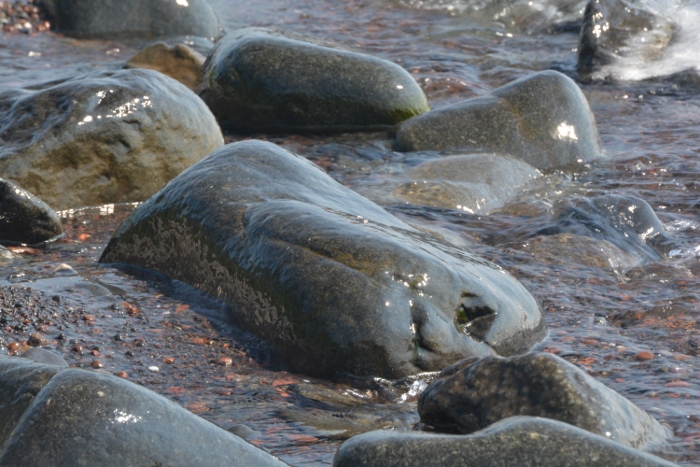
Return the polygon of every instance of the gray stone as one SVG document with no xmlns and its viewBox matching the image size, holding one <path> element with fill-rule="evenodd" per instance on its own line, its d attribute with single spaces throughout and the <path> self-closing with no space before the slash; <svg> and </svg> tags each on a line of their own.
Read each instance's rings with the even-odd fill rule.
<svg viewBox="0 0 700 467">
<path fill-rule="evenodd" d="M 641 198 L 631 196 L 611 195 L 603 195 L 592 197 L 574 197 L 562 200 L 555 205 L 556 222 L 538 233 L 549 234 L 570 233 L 605 240 L 620 248 L 627 253 L 636 255 L 642 258 L 656 260 L 660 256 L 680 246 L 667 231 L 649 204 Z"/>
<path fill-rule="evenodd" d="M 21 357 L 35 362 L 49 365 L 53 365 L 61 367 L 69 367 L 68 363 L 59 355 L 52 351 L 39 347 L 33 347 L 21 353 Z"/>
<path fill-rule="evenodd" d="M 582 92 L 571 79 L 555 71 L 543 71 L 521 79 L 495 90 L 491 95 L 472 99 L 447 106 L 407 120 L 398 126 L 393 148 L 400 152 L 434 150 L 441 151 L 484 152 L 496 152 L 517 158 L 539 169 L 548 169 L 557 167 L 576 166 L 599 157 L 602 151 L 594 117 Z"/>
<path fill-rule="evenodd" d="M 446 368 L 441 374 L 420 396 L 418 408 L 422 422 L 441 431 L 471 433 L 487 427 L 495 422 L 512 416 L 521 415 L 544 417 L 565 422 L 625 445 L 637 448 L 658 444 L 666 439 L 669 434 L 658 422 L 621 395 L 599 382 L 577 367 L 552 354 L 540 352 L 506 358 L 491 356 L 480 359 L 468 359 Z"/>
<path fill-rule="evenodd" d="M 154 269 L 196 287 L 231 304 L 236 322 L 274 346 L 295 371 L 328 377 L 345 372 L 396 377 L 438 369 L 465 356 L 526 352 L 545 332 L 541 309 L 522 285 L 499 267 L 468 253 L 452 248 L 410 227 L 375 204 L 331 179 L 319 167 L 268 142 L 246 141 L 225 146 L 190 168 L 133 212 L 110 241 L 99 261 L 127 263 Z"/>
<path fill-rule="evenodd" d="M 470 435 L 452 435 L 389 431 L 375 431 L 354 437 L 344 443 L 335 455 L 333 467 L 421 467 L 425 466 L 454 467 L 570 467 L 588 466 L 609 467 L 671 467 L 675 464 L 647 453 L 625 446 L 559 421 L 533 417 L 513 417 L 498 422 L 486 429 Z"/>
<path fill-rule="evenodd" d="M 584 12 L 578 55 L 577 69 L 582 76 L 597 79 L 603 79 L 615 74 L 605 69 L 609 65 L 616 64 L 622 66 L 638 66 L 658 60 L 673 40 L 679 28 L 660 11 L 655 11 L 653 7 L 665 8 L 655 2 L 645 2 L 625 0 L 589 0 Z"/>
<path fill-rule="evenodd" d="M 10 182 L 0 179 L 0 242 L 7 243 L 15 243 L 35 245 L 52 239 L 62 234 L 62 226 L 60 218 L 52 208 L 32 194 Z"/>
<path fill-rule="evenodd" d="M 177 44 L 171 47 L 163 42 L 157 42 L 146 47 L 133 57 L 127 61 L 125 68 L 142 68 L 154 70 L 164 74 L 182 83 L 190 89 L 195 90 L 200 82 L 205 57 L 191 48 L 184 44 Z"/>
<path fill-rule="evenodd" d="M 425 95 L 412 77 L 401 67 L 388 61 L 362 54 L 327 47 L 309 42 L 307 38 L 256 28 L 248 28 L 228 35 L 221 39 L 210 53 L 205 64 L 203 86 L 200 95 L 210 107 L 223 126 L 239 131 L 343 131 L 388 128 L 401 121 L 429 110 Z"/>
<path fill-rule="evenodd" d="M 212 38 L 220 35 L 219 23 L 210 5 L 204 0 L 47 0 L 48 10 L 53 14 L 56 29 L 67 36 L 79 38 L 100 38 L 104 39 L 123 38 L 192 35 Z"/>
<path fill-rule="evenodd" d="M 191 91 L 173 79 L 148 69 L 94 72 L 56 84 L 49 84 L 36 90 L 23 90 L 4 93 L 0 100 L 0 157 L 0 176 L 13 181 L 57 209 L 145 200 L 183 170 L 223 144 L 223 137 L 214 117 L 204 103 Z"/>
<path fill-rule="evenodd" d="M 35 397 L 6 442 L 0 456 L 0 464 L 30 466 L 67 465 L 110 466 L 114 465 L 151 467 L 155 465 L 182 466 L 204 465 L 213 466 L 280 466 L 284 464 L 265 452 L 147 389 L 111 375 L 75 369 L 64 369 L 54 376 Z"/>
</svg>

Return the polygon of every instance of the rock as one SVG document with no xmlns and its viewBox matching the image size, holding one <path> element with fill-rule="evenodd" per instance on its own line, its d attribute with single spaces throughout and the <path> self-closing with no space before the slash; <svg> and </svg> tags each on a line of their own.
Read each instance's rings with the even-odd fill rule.
<svg viewBox="0 0 700 467">
<path fill-rule="evenodd" d="M 205 57 L 191 48 L 184 44 L 177 44 L 171 47 L 161 41 L 148 46 L 133 57 L 126 63 L 125 68 L 142 68 L 154 70 L 164 74 L 180 82 L 192 90 L 196 89 L 200 80 Z"/>
<path fill-rule="evenodd" d="M 13 367 L 24 370 L 23 374 L 3 372 L 2 384 L 15 389 L 17 395 L 27 386 L 26 380 L 35 381 L 33 386 L 28 388 L 34 396 L 2 446 L 0 461 L 2 465 L 42 466 L 47 465 L 107 465 L 150 466 L 157 465 L 180 466 L 202 465 L 221 466 L 280 466 L 285 465 L 265 452 L 149 390 L 120 378 L 96 372 L 19 362 L 25 359 L 5 358 L 0 361 L 0 368 Z M 0 407 L 0 418 L 10 413 L 6 407 Z M 48 382 L 44 381 L 44 376 L 52 376 Z"/>
<path fill-rule="evenodd" d="M 0 176 L 13 181 L 57 209 L 76 208 L 80 206 L 145 200 L 183 170 L 223 144 L 221 132 L 212 114 L 197 96 L 177 81 L 151 70 L 120 70 L 95 72 L 38 89 L 9 92 L 0 97 L 0 127 Z"/>
<path fill-rule="evenodd" d="M 548 418 L 565 422 L 622 444 L 637 448 L 658 444 L 670 435 L 658 422 L 621 395 L 599 382 L 577 367 L 552 354 L 538 352 L 507 358 L 490 356 L 479 359 L 466 359 L 445 369 L 440 375 L 422 394 L 419 400 L 418 409 L 422 422 L 441 431 L 470 433 L 483 429 L 500 420 L 517 415 L 524 415 Z"/>
<path fill-rule="evenodd" d="M 644 1 L 616 0 L 589 0 L 584 12 L 578 55 L 577 69 L 582 76 L 597 79 L 605 79 L 611 72 L 604 70 L 607 65 L 617 64 L 623 67 L 639 66 L 659 59 L 667 47 L 671 44 L 678 29 L 675 24 L 659 11 L 654 9 L 663 6 Z"/>
<path fill-rule="evenodd" d="M 425 95 L 412 77 L 401 67 L 388 61 L 362 54 L 327 47 L 309 42 L 307 38 L 256 28 L 246 28 L 222 38 L 210 53 L 204 66 L 203 88 L 200 94 L 219 120 L 222 125 L 236 131 L 344 131 L 388 128 L 401 121 L 429 110 Z"/>
<path fill-rule="evenodd" d="M 638 264 L 640 260 L 605 240 L 598 240 L 590 237 L 565 233 L 552 235 L 540 236 L 529 239 L 523 244 L 522 249 L 530 253 L 535 257 L 537 262 L 555 263 L 568 265 L 575 264 L 593 268 L 600 268 L 616 270 L 626 270 Z"/>
<path fill-rule="evenodd" d="M 543 71 L 524 78 L 497 89 L 489 96 L 480 97 L 456 103 L 407 120 L 398 126 L 394 143 L 394 149 L 401 152 L 435 150 L 439 151 L 494 152 L 512 156 L 542 170 L 558 167 L 575 166 L 592 160 L 600 156 L 602 151 L 594 117 L 582 92 L 571 79 L 555 71 Z"/>
<path fill-rule="evenodd" d="M 0 242 L 7 243 L 36 245 L 52 239 L 62 234 L 62 226 L 60 218 L 52 208 L 32 194 L 8 181 L 0 179 Z"/>
<path fill-rule="evenodd" d="M 235 321 L 275 347 L 294 371 L 327 377 L 345 373 L 381 375 L 390 378 L 437 369 L 466 356 L 525 352 L 545 334 L 541 309 L 521 284 L 497 266 L 468 253 L 454 249 L 410 227 L 375 204 L 331 179 L 317 166 L 270 143 L 251 140 L 225 146 L 189 169 L 133 212 L 110 241 L 99 261 L 134 264 L 156 270 L 230 303 Z"/>
<path fill-rule="evenodd" d="M 415 467 L 429 465 L 444 467 L 478 466 L 487 467 L 516 466 L 531 467 L 577 467 L 582 465 L 608 467 L 670 467 L 675 465 L 658 457 L 614 442 L 562 422 L 537 417 L 512 417 L 498 422 L 486 429 L 470 435 L 441 435 L 413 432 L 375 431 L 356 436 L 345 442 L 337 452 L 333 462 L 334 467 L 354 467 L 371 466 L 394 467 Z"/>
<path fill-rule="evenodd" d="M 192 35 L 212 38 L 220 35 L 219 23 L 210 5 L 204 0 L 47 0 L 43 2 L 48 4 L 47 9 L 53 15 L 56 29 L 67 36 L 85 39 L 104 39 Z"/>
<path fill-rule="evenodd" d="M 558 234 L 563 232 L 605 240 L 620 248 L 628 254 L 634 254 L 642 258 L 656 260 L 659 256 L 679 247 L 678 243 L 667 233 L 663 225 L 649 204 L 641 198 L 631 196 L 609 195 L 602 195 L 590 198 L 574 197 L 559 201 L 555 207 L 556 219 L 555 223 L 540 230 L 539 234 Z"/>
<path fill-rule="evenodd" d="M 28 349 L 21 354 L 21 357 L 35 362 L 49 365 L 53 365 L 61 367 L 69 367 L 68 363 L 59 355 L 52 351 L 39 347 L 33 347 Z"/>
<path fill-rule="evenodd" d="M 517 193 L 519 188 L 531 180 L 540 177 L 541 173 L 533 167 L 519 160 L 496 154 L 472 154 L 460 156 L 451 156 L 422 163 L 410 170 L 401 177 L 411 179 L 394 190 L 393 195 L 414 204 L 444 207 L 463 210 L 472 213 L 485 214 L 504 205 L 506 201 Z"/>
</svg>

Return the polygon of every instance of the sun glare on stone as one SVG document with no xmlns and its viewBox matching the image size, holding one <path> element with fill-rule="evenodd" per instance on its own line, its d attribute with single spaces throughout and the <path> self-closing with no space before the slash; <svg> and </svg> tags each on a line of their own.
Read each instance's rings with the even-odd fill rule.
<svg viewBox="0 0 700 467">
<path fill-rule="evenodd" d="M 186 0 L 176 0 L 176 3 L 181 6 L 187 7 L 188 5 L 188 1 Z"/>
<path fill-rule="evenodd" d="M 566 122 L 562 122 L 557 128 L 557 135 L 558 139 L 563 139 L 578 140 L 574 126 L 570 125 Z"/>
</svg>

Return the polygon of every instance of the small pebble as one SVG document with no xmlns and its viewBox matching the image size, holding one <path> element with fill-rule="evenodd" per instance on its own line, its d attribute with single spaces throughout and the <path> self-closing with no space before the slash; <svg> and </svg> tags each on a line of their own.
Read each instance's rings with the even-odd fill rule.
<svg viewBox="0 0 700 467">
<path fill-rule="evenodd" d="M 148 369 L 149 370 L 153 372 L 157 372 L 159 371 L 159 367 L 157 366 L 149 366 Z"/>
<path fill-rule="evenodd" d="M 164 361 L 166 364 L 170 364 L 174 363 L 175 359 L 172 357 L 168 357 L 164 359 Z"/>
<path fill-rule="evenodd" d="M 120 371 L 115 373 L 116 376 L 122 378 L 127 378 L 128 374 L 124 371 Z"/>
<path fill-rule="evenodd" d="M 217 364 L 224 366 L 231 366 L 233 362 L 232 363 L 232 359 L 228 357 L 221 357 L 217 361 L 216 360 Z"/>
<path fill-rule="evenodd" d="M 91 364 L 92 367 L 95 368 L 103 368 L 104 366 L 104 365 L 101 361 L 97 360 L 93 360 Z"/>
<path fill-rule="evenodd" d="M 652 353 L 648 351 L 641 351 L 643 352 L 639 352 L 636 356 L 636 360 L 641 361 L 647 361 L 653 359 L 654 357 L 653 353 Z"/>
</svg>

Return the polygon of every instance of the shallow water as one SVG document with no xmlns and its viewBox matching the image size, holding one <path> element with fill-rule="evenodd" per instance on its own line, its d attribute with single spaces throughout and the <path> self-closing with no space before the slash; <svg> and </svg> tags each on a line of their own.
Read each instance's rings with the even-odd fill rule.
<svg viewBox="0 0 700 467">
<path fill-rule="evenodd" d="M 555 353 L 582 367 L 671 427 L 677 437 L 659 454 L 684 464 L 697 464 L 700 445 L 700 338 L 696 334 L 700 295 L 700 145 L 700 99 L 696 90 L 659 80 L 616 84 L 581 84 L 597 120 L 606 157 L 575 173 L 550 173 L 506 209 L 487 215 L 472 215 L 461 210 L 404 205 L 386 206 L 394 215 L 464 246 L 507 269 L 524 283 L 545 308 L 550 334 L 536 349 Z M 139 271 L 99 267 L 96 262 L 112 232 L 134 206 L 110 206 L 62 212 L 67 236 L 41 251 L 16 249 L 17 259 L 0 263 L 0 285 L 25 285 L 62 297 L 49 324 L 32 322 L 3 332 L 4 343 L 23 342 L 41 324 L 52 345 L 72 364 L 126 373 L 126 377 L 173 399 L 226 429 L 242 423 L 252 430 L 247 439 L 294 465 L 328 465 L 343 436 L 378 427 L 410 428 L 417 420 L 415 396 L 431 375 L 394 383 L 353 379 L 333 384 L 283 372 L 273 352 L 228 322 L 225 307 L 186 286 Z M 338 2 L 319 0 L 267 0 L 254 2 L 211 0 L 226 29 L 249 25 L 272 26 L 332 40 L 348 48 L 387 58 L 404 66 L 424 89 L 433 108 L 482 94 L 534 71 L 553 68 L 573 75 L 577 37 L 576 32 L 546 33 L 553 20 L 564 24 L 572 18 L 582 2 L 553 1 L 527 2 L 480 2 L 357 0 Z M 602 262 L 593 262 L 564 248 L 549 246 L 533 235 L 551 220 L 556 201 L 572 194 L 591 196 L 604 193 L 639 196 L 650 203 L 678 244 L 666 257 L 624 257 L 612 249 Z M 98 69 L 117 68 L 143 45 L 137 42 L 77 41 L 49 33 L 30 35 L 0 34 L 0 89 L 28 85 Z M 403 172 L 435 154 L 395 154 L 385 133 L 330 136 L 254 135 L 275 142 L 316 162 L 336 179 L 370 197 L 382 198 L 380 180 Z M 628 78 L 662 75 L 691 55 L 697 64 L 698 54 L 680 46 L 664 63 L 626 69 Z M 70 265 L 78 275 L 55 270 L 61 262 Z M 642 351 L 653 352 L 652 360 L 639 360 Z M 225 135 L 228 142 L 243 139 L 242 135 Z"/>
</svg>

